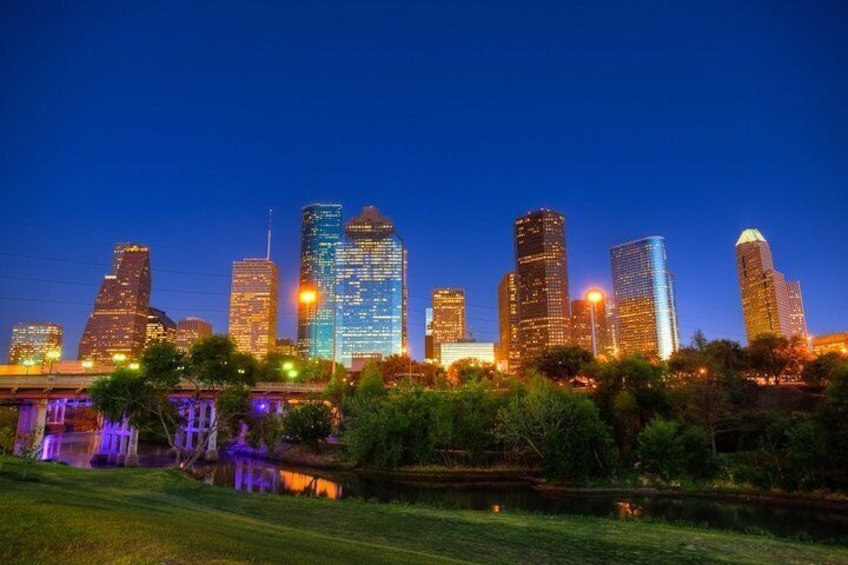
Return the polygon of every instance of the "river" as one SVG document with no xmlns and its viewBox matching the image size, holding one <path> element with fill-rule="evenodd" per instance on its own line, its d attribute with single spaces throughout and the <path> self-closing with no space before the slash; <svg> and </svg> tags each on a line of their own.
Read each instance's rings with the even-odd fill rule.
<svg viewBox="0 0 848 565">
<path fill-rule="evenodd" d="M 303 496 L 318 496 L 334 499 L 357 498 L 382 502 L 400 502 L 461 509 L 483 510 L 493 512 L 536 512 L 548 514 L 570 514 L 634 520 L 658 520 L 699 525 L 725 530 L 765 532 L 778 537 L 801 537 L 818 541 L 835 540 L 848 545 L 848 514 L 826 510 L 790 508 L 756 503 L 727 501 L 694 497 L 631 496 L 615 495 L 567 495 L 542 493 L 527 485 L 469 486 L 449 484 L 418 484 L 365 476 L 351 472 L 322 471 L 291 466 L 252 457 L 222 453 L 221 461 L 207 468 L 204 480 L 211 484 L 251 492 Z M 43 458 L 57 460 L 72 466 L 87 468 L 97 446 L 96 433 L 66 433 L 45 436 Z M 166 448 L 141 444 L 139 448 L 140 467 L 161 467 L 173 462 Z"/>
</svg>

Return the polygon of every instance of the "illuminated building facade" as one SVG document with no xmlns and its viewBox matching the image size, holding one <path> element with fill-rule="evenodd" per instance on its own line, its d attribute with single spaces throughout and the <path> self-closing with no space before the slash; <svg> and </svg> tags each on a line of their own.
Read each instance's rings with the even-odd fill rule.
<svg viewBox="0 0 848 565">
<path fill-rule="evenodd" d="M 26 322 L 13 325 L 9 355 L 9 364 L 16 365 L 28 361 L 38 364 L 47 361 L 47 353 L 61 354 L 63 343 L 63 327 L 59 324 L 48 322 Z"/>
<path fill-rule="evenodd" d="M 288 357 L 292 357 L 297 356 L 298 352 L 296 344 L 293 339 L 285 338 L 280 338 L 276 340 L 276 345 L 275 352 L 280 355 Z"/>
<path fill-rule="evenodd" d="M 792 308 L 790 304 L 789 291 L 783 274 L 775 270 L 769 244 L 758 230 L 753 228 L 744 230 L 738 239 L 735 247 L 737 263 L 737 270 L 747 337 L 749 343 L 759 335 L 771 334 L 788 338 L 792 336 Z M 798 287 L 798 300 L 800 304 L 800 287 Z M 804 307 L 800 306 L 802 316 Z"/>
<path fill-rule="evenodd" d="M 515 220 L 514 229 L 515 241 L 520 354 L 524 363 L 542 354 L 552 347 L 567 345 L 570 339 L 570 312 L 565 231 L 565 219 L 563 215 L 554 211 L 544 209 L 529 213 Z"/>
<path fill-rule="evenodd" d="M 120 243 L 115 246 L 112 272 L 105 276 L 95 301 L 94 308 L 88 320 L 79 344 L 78 355 L 80 360 L 111 361 L 114 355 L 121 354 L 130 359 L 139 359 L 145 346 L 147 331 L 147 318 L 150 306 L 151 278 L 149 247 L 132 243 Z"/>
<path fill-rule="evenodd" d="M 465 292 L 461 289 L 443 288 L 433 290 L 431 299 L 433 316 L 431 324 L 433 347 L 436 358 L 441 362 L 440 347 L 442 343 L 458 342 L 464 339 L 467 333 Z"/>
<path fill-rule="evenodd" d="M 202 319 L 194 317 L 188 317 L 178 322 L 176 332 L 176 345 L 177 349 L 184 352 L 188 352 L 195 343 L 201 340 L 212 336 L 212 325 L 206 321 Z"/>
<path fill-rule="evenodd" d="M 521 361 L 519 341 L 519 319 L 517 295 L 516 274 L 511 272 L 504 275 L 498 284 L 499 335 L 500 339 L 498 350 L 499 363 L 505 372 L 518 370 Z"/>
<path fill-rule="evenodd" d="M 436 360 L 433 342 L 432 324 L 433 318 L 433 311 L 432 307 L 427 307 L 425 310 L 425 341 L 424 345 L 425 357 L 425 361 L 434 361 Z"/>
<path fill-rule="evenodd" d="M 147 319 L 145 348 L 155 343 L 163 342 L 176 344 L 177 325 L 164 311 L 150 307 Z"/>
<path fill-rule="evenodd" d="M 238 351 L 251 354 L 258 358 L 264 358 L 276 345 L 276 329 L 278 305 L 278 293 L 279 275 L 277 266 L 268 258 L 255 258 L 234 262 L 229 315 L 229 337 L 235 344 Z"/>
<path fill-rule="evenodd" d="M 611 263 L 618 330 L 619 350 L 620 355 L 641 354 L 653 358 L 668 359 L 679 347 L 680 342 L 675 300 L 671 274 L 668 269 L 665 239 L 656 235 L 616 246 L 611 249 Z"/>
<path fill-rule="evenodd" d="M 572 344 L 593 353 L 592 334 L 592 310 L 594 304 L 594 311 L 595 336 L 598 356 L 607 359 L 615 358 L 615 347 L 612 328 L 607 316 L 606 301 L 604 297 L 595 303 L 585 299 L 573 300 L 571 304 L 572 320 Z"/>
<path fill-rule="evenodd" d="M 837 333 L 812 337 L 812 346 L 814 354 L 818 356 L 828 353 L 837 353 L 848 356 L 848 332 Z"/>
<path fill-rule="evenodd" d="M 407 353 L 407 255 L 402 241 L 396 233 L 391 219 L 384 216 L 374 207 L 364 207 L 360 215 L 349 220 L 345 226 L 345 236 L 336 249 L 336 343 L 334 360 L 351 368 L 354 356 L 375 355 L 386 356 Z"/>
<path fill-rule="evenodd" d="M 787 281 L 786 285 L 789 308 L 790 325 L 792 336 L 797 337 L 806 344 L 808 340 L 808 333 L 803 302 L 800 285 L 800 281 Z"/>
<path fill-rule="evenodd" d="M 496 362 L 495 351 L 495 344 L 490 342 L 479 342 L 467 340 L 453 343 L 445 343 L 441 344 L 442 355 L 441 360 L 443 367 L 448 368 L 457 361 L 463 359 L 474 359 L 483 363 L 493 364 Z"/>
<path fill-rule="evenodd" d="M 297 341 L 299 354 L 303 357 L 329 359 L 333 359 L 335 314 L 335 258 L 336 248 L 342 237 L 342 205 L 332 204 L 313 204 L 303 208 L 302 216 L 300 272 L 299 281 L 301 293 L 314 292 L 314 300 L 301 300 L 298 304 L 298 337 Z"/>
</svg>

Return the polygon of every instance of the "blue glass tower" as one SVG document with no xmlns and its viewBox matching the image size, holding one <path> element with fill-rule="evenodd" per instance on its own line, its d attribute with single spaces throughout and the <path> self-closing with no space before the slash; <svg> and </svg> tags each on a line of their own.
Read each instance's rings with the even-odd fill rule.
<svg viewBox="0 0 848 565">
<path fill-rule="evenodd" d="M 621 355 L 640 354 L 665 360 L 678 349 L 680 343 L 672 276 L 668 269 L 665 241 L 663 237 L 653 236 L 616 246 L 611 249 L 611 261 L 614 293 L 619 335 L 619 348 Z"/>
<path fill-rule="evenodd" d="M 348 367 L 353 366 L 355 357 L 384 357 L 407 352 L 407 312 L 406 251 L 402 241 L 395 232 L 392 221 L 379 213 L 377 209 L 369 206 L 364 208 L 361 214 L 346 223 L 344 240 L 337 247 L 335 267 L 336 271 L 336 349 L 334 359 Z"/>
<path fill-rule="evenodd" d="M 313 204 L 303 208 L 301 240 L 300 285 L 300 298 L 298 312 L 298 351 L 301 356 L 311 358 L 332 359 L 334 347 L 335 303 L 335 261 L 336 249 L 342 237 L 341 217 L 342 207 L 336 204 Z"/>
</svg>

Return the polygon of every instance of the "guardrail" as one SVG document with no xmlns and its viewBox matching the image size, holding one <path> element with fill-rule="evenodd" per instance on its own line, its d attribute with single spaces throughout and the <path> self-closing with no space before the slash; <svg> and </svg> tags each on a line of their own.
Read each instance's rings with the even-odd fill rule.
<svg viewBox="0 0 848 565">
<path fill-rule="evenodd" d="M 58 389 L 73 390 L 83 390 L 88 388 L 97 380 L 106 375 L 76 376 L 42 375 L 30 375 L 27 376 L 0 377 L 0 390 L 54 390 Z M 275 382 L 260 382 L 251 390 L 256 393 L 268 393 L 272 392 L 291 393 L 321 393 L 326 387 L 325 383 L 297 383 Z M 183 382 L 175 388 L 175 392 L 193 391 L 197 389 L 194 384 L 187 382 Z M 202 390 L 215 390 L 219 387 L 210 387 Z"/>
</svg>

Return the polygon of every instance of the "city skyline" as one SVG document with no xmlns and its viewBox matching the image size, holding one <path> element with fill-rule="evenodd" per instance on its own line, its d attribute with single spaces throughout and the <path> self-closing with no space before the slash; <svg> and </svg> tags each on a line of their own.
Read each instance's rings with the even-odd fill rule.
<svg viewBox="0 0 848 565">
<path fill-rule="evenodd" d="M 301 206 L 314 202 L 337 202 L 350 211 L 372 202 L 395 220 L 410 251 L 410 342 L 414 355 L 422 357 L 424 308 L 432 288 L 461 285 L 468 292 L 468 324 L 478 338 L 497 342 L 496 281 L 512 268 L 511 221 L 530 210 L 547 207 L 568 217 L 570 281 L 575 298 L 593 286 L 612 292 L 607 255 L 611 245 L 656 233 L 665 236 L 673 260 L 682 342 L 695 333 L 746 341 L 732 254 L 734 237 L 747 226 L 758 226 L 779 251 L 779 267 L 802 282 L 808 329 L 812 335 L 843 331 L 848 314 L 842 281 L 848 279 L 848 226 L 842 211 L 848 208 L 848 127 L 842 102 L 848 95 L 844 62 L 848 49 L 843 27 L 847 7 L 810 3 L 682 6 L 648 2 L 605 8 L 593 5 L 535 5 L 519 11 L 501 6 L 450 6 L 441 19 L 417 5 L 398 5 L 387 11 L 337 5 L 338 17 L 328 18 L 317 6 L 257 6 L 200 13 L 175 6 L 171 17 L 151 21 L 142 6 L 11 5 L 1 23 L 7 95 L 0 110 L 4 206 L 0 212 L 0 343 L 7 348 L 12 324 L 27 320 L 57 320 L 65 326 L 67 355 L 72 355 L 107 263 L 105 250 L 117 241 L 140 241 L 151 247 L 155 266 L 154 305 L 173 317 L 200 316 L 225 329 L 230 261 L 264 254 L 265 210 L 275 208 L 274 258 L 282 273 L 278 335 L 294 339 Z"/>
</svg>

